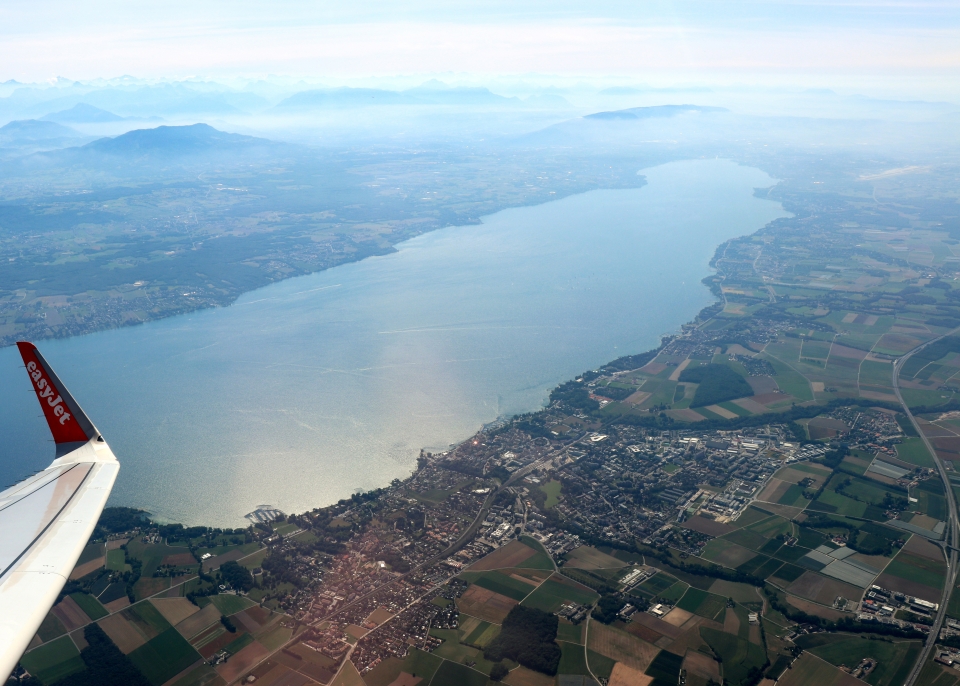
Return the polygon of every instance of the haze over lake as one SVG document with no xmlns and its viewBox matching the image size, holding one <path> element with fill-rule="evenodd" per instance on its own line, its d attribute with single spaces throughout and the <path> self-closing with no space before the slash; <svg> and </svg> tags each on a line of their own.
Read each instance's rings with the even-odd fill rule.
<svg viewBox="0 0 960 686">
<path fill-rule="evenodd" d="M 538 409 L 556 384 L 617 357 L 655 347 L 661 334 L 675 330 L 714 299 L 701 283 L 717 245 L 730 238 L 751 233 L 785 212 L 778 203 L 754 198 L 753 189 L 775 183 L 764 172 L 720 160 L 676 162 L 642 171 L 649 183 L 641 189 L 588 192 L 543 205 L 502 211 L 476 225 L 442 229 L 397 245 L 398 252 L 286 281 L 244 295 L 232 306 L 76 338 L 36 342 L 112 446 L 122 465 L 110 504 L 142 507 L 165 519 L 191 524 L 243 526 L 243 515 L 263 503 L 298 513 L 411 474 L 420 448 L 445 449 L 499 416 Z M 7 484 L 48 464 L 54 449 L 14 347 L 0 350 L 1 426 L 14 460 L 0 467 Z"/>
</svg>

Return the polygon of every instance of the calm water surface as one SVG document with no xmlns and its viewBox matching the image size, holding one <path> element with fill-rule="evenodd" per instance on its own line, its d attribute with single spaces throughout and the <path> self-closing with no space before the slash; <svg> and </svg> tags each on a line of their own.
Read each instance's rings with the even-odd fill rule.
<svg viewBox="0 0 960 686">
<path fill-rule="evenodd" d="M 297 513 L 409 475 L 421 447 L 442 448 L 464 439 L 497 416 L 537 409 L 555 384 L 619 356 L 647 350 L 713 300 L 701 281 L 718 243 L 754 231 L 784 213 L 779 204 L 753 198 L 753 188 L 773 185 L 768 175 L 724 160 L 676 162 L 643 171 L 649 183 L 641 189 L 594 191 L 538 206 L 507 210 L 485 218 L 482 225 L 448 228 L 399 244 L 398 252 L 283 282 L 246 294 L 233 306 L 66 340 L 40 342 L 42 350 L 111 444 L 123 465 L 110 503 L 142 507 L 166 519 L 191 524 L 241 526 L 245 514 L 264 502 Z M 6 440 L 0 475 L 8 483 L 49 463 L 54 450 L 14 348 L 0 349 L 0 427 Z"/>
</svg>

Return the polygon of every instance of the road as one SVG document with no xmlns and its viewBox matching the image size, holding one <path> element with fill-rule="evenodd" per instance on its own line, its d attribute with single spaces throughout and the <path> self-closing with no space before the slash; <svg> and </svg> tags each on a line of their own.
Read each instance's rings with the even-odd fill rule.
<svg viewBox="0 0 960 686">
<path fill-rule="evenodd" d="M 942 625 L 954 585 L 958 559 L 958 523 L 957 506 L 945 468 L 927 437 L 921 430 L 919 424 L 902 398 L 899 385 L 899 373 L 904 363 L 914 354 L 931 344 L 959 330 L 955 330 L 927 342 L 911 350 L 894 362 L 892 376 L 893 387 L 898 400 L 935 462 L 944 484 L 949 510 L 949 515 L 945 539 L 950 542 L 945 548 L 948 568 L 939 609 L 929 635 L 922 651 L 903 686 L 913 686 L 923 667 L 927 662 L 934 647 Z"/>
</svg>

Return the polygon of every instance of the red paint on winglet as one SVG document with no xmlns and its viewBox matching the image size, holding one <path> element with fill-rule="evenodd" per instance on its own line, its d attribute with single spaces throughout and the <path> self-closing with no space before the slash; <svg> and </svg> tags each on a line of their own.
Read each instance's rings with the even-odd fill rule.
<svg viewBox="0 0 960 686">
<path fill-rule="evenodd" d="M 17 346 L 20 352 L 55 442 L 56 443 L 87 442 L 89 439 L 64 401 L 63 395 L 53 382 L 48 372 L 35 353 L 37 347 L 27 342 L 18 342 Z"/>
</svg>

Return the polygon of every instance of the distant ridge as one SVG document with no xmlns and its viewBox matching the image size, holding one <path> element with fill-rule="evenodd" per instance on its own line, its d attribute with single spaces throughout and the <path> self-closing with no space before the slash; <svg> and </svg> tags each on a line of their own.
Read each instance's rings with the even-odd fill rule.
<svg viewBox="0 0 960 686">
<path fill-rule="evenodd" d="M 272 144 L 268 140 L 244 135 L 222 132 L 206 124 L 199 123 L 194 125 L 180 126 L 162 126 L 150 129 L 137 129 L 113 138 L 102 138 L 83 146 L 80 150 L 116 155 L 137 155 L 150 154 L 171 156 L 176 155 L 186 155 L 214 150 L 233 150 L 257 145 Z"/>
<path fill-rule="evenodd" d="M 361 107 L 379 105 L 415 105 L 420 104 L 481 105 L 505 104 L 519 101 L 515 98 L 509 98 L 495 94 L 485 88 L 447 87 L 428 84 L 403 91 L 394 91 L 378 89 L 343 87 L 339 88 L 310 90 L 297 93 L 280 102 L 275 109 L 280 110 L 299 110 L 323 107 Z"/>
<path fill-rule="evenodd" d="M 86 103 L 78 103 L 71 108 L 57 112 L 51 113 L 41 117 L 41 120 L 62 123 L 103 123 L 123 121 L 125 118 L 110 112 Z"/>
<path fill-rule="evenodd" d="M 685 104 L 683 105 L 668 105 L 632 108 L 620 110 L 601 112 L 585 115 L 583 119 L 616 120 L 622 120 L 656 118 L 664 118 L 692 112 L 703 113 L 710 113 L 729 112 L 726 108 Z"/>
<path fill-rule="evenodd" d="M 34 142 L 83 137 L 80 133 L 68 127 L 52 122 L 29 119 L 12 121 L 0 128 L 0 143 L 4 144 Z"/>
</svg>

